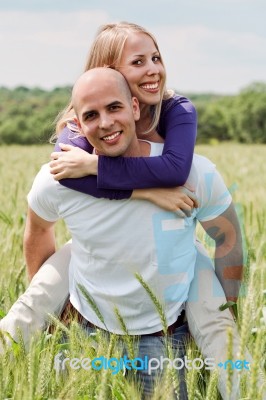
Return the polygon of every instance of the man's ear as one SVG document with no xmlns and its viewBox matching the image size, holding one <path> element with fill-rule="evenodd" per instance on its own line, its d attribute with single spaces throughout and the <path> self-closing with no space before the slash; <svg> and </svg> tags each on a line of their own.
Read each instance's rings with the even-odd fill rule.
<svg viewBox="0 0 266 400">
<path fill-rule="evenodd" d="M 140 119 L 140 113 L 139 102 L 137 98 L 136 97 L 132 97 L 132 108 L 133 112 L 134 120 L 137 121 Z"/>
<path fill-rule="evenodd" d="M 73 120 L 75 124 L 76 124 L 80 131 L 81 131 L 81 125 L 77 117 L 74 117 Z"/>
<path fill-rule="evenodd" d="M 74 117 L 73 120 L 77 126 L 79 130 L 79 135 L 86 137 L 85 136 L 83 133 L 81 125 L 77 117 Z"/>
</svg>

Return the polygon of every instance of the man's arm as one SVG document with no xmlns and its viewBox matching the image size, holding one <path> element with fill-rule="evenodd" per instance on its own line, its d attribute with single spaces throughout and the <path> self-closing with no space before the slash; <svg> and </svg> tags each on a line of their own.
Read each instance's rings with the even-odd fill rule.
<svg viewBox="0 0 266 400">
<path fill-rule="evenodd" d="M 214 240 L 216 245 L 215 254 L 215 272 L 224 290 L 227 300 L 236 301 L 238 297 L 240 287 L 243 273 L 243 255 L 241 231 L 237 215 L 233 204 L 232 202 L 223 214 L 209 221 L 201 222 L 201 224 L 209 236 Z"/>
<path fill-rule="evenodd" d="M 23 243 L 24 255 L 26 262 L 29 279 L 31 280 L 35 274 L 39 269 L 44 262 L 55 252 L 55 243 L 54 226 L 54 222 L 49 222 L 45 220 L 40 217 L 29 207 L 27 217 Z"/>
</svg>

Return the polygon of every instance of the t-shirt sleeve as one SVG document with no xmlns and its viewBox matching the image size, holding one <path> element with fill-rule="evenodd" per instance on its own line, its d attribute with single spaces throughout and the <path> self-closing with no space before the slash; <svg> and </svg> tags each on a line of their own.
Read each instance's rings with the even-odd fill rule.
<svg viewBox="0 0 266 400">
<path fill-rule="evenodd" d="M 200 206 L 197 211 L 197 219 L 202 222 L 212 220 L 220 215 L 228 208 L 232 201 L 232 197 L 222 177 L 216 168 L 214 164 L 212 164 L 213 167 L 207 172 L 203 173 L 200 183 L 200 196 Z"/>
<path fill-rule="evenodd" d="M 68 178 L 60 180 L 59 183 L 64 186 L 73 190 L 86 194 L 90 195 L 96 198 L 106 198 L 111 200 L 116 199 L 114 200 L 129 199 L 132 193 L 132 190 L 114 190 L 110 189 L 98 188 L 96 176 L 91 175 L 79 178 Z M 85 137 L 78 135 L 67 127 L 65 127 L 59 135 L 54 149 L 56 151 L 62 151 L 59 145 L 59 143 L 69 144 L 73 146 L 78 147 L 92 154 L 93 148 L 90 144 Z"/>
<path fill-rule="evenodd" d="M 197 127 L 197 114 L 194 106 L 188 99 L 178 96 L 170 100 L 170 105 L 166 107 L 164 112 L 162 113 L 158 129 L 161 136 L 165 138 L 164 148 L 161 156 L 151 157 L 127 158 L 121 157 L 111 158 L 113 157 L 100 156 L 98 166 L 98 187 L 108 189 L 118 189 L 130 190 L 140 188 L 165 187 L 181 186 L 186 182 L 191 167 L 196 137 Z"/>
<path fill-rule="evenodd" d="M 55 222 L 59 219 L 58 208 L 58 199 L 56 186 L 57 184 L 54 180 L 50 173 L 48 164 L 45 164 L 38 173 L 35 178 L 31 189 L 27 197 L 29 207 L 40 217 L 47 221 L 51 222 Z"/>
</svg>

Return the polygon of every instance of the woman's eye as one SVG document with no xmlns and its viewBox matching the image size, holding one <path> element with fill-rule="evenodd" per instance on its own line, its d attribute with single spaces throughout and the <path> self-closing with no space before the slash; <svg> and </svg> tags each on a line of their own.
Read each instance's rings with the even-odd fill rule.
<svg viewBox="0 0 266 400">
<path fill-rule="evenodd" d="M 132 63 L 135 65 L 141 65 L 142 64 L 142 60 L 136 60 Z"/>
<path fill-rule="evenodd" d="M 154 62 L 158 62 L 162 60 L 161 59 L 160 56 L 154 56 L 153 59 Z"/>
</svg>

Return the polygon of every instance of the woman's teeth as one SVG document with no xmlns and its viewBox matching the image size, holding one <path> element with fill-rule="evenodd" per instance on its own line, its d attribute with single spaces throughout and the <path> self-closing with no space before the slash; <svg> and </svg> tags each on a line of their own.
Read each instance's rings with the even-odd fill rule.
<svg viewBox="0 0 266 400">
<path fill-rule="evenodd" d="M 151 84 L 149 84 L 141 85 L 142 88 L 147 89 L 151 89 L 153 90 L 158 88 L 159 87 L 158 82 L 157 83 Z"/>
</svg>

